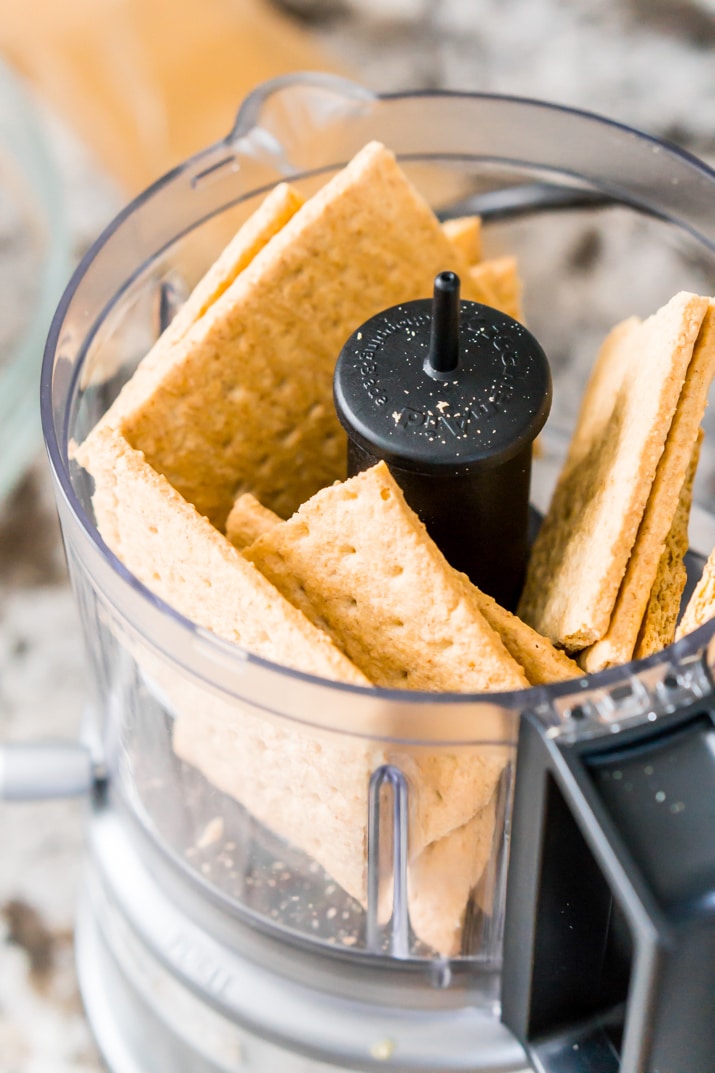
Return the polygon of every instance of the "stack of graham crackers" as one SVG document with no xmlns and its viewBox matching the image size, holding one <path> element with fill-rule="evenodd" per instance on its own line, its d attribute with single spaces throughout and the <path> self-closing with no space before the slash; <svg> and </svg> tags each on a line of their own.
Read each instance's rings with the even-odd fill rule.
<svg viewBox="0 0 715 1073">
<path fill-rule="evenodd" d="M 605 340 L 585 393 L 575 432 L 546 517 L 532 551 L 526 583 L 518 610 L 521 617 L 577 658 L 584 671 L 593 672 L 657 652 L 673 640 L 686 578 L 683 558 L 688 547 L 688 520 L 702 432 L 700 428 L 715 367 L 715 301 L 682 291 L 645 321 L 632 318 L 618 325 Z"/>
<path fill-rule="evenodd" d="M 589 482 L 576 505 L 558 491 L 534 555 L 521 619 L 500 607 L 448 564 L 410 508 L 384 463 L 345 481 L 345 440 L 332 405 L 332 369 L 343 343 L 365 320 L 391 305 L 430 295 L 435 274 L 450 267 L 463 279 L 463 295 L 520 317 L 520 284 L 514 259 L 481 260 L 478 218 L 440 223 L 384 147 L 372 142 L 306 203 L 287 184 L 275 188 L 219 258 L 75 456 L 94 478 L 93 502 L 98 528 L 109 547 L 141 581 L 196 624 L 284 666 L 358 686 L 466 693 L 513 690 L 574 677 L 581 669 L 562 649 L 572 647 L 552 626 L 551 573 L 568 588 L 593 557 L 563 552 L 561 541 L 573 518 L 626 511 L 631 529 L 646 526 L 646 503 L 654 503 L 648 528 L 660 533 L 674 571 L 687 518 L 705 381 L 711 376 L 711 304 L 694 296 L 679 296 L 650 322 L 619 327 L 608 341 L 591 384 L 563 480 L 567 491 L 581 483 L 568 472 L 585 473 Z M 458 952 L 469 893 L 479 882 L 493 848 L 496 793 L 506 757 L 497 745 L 424 749 L 342 738 L 266 719 L 261 713 L 174 677 L 158 664 L 148 667 L 174 711 L 174 751 L 288 841 L 307 852 L 356 899 L 366 904 L 367 782 L 380 763 L 397 763 L 409 781 L 409 907 L 412 926 L 418 937 L 443 954 Z M 629 432 L 643 390 L 661 438 Z M 633 457 L 651 476 L 639 493 L 640 517 L 623 491 L 634 481 Z M 638 379 L 636 354 L 653 350 L 647 377 Z M 627 561 L 606 568 L 612 586 L 625 572 Z M 655 606 L 671 580 L 648 587 Z M 620 492 L 599 503 L 604 480 Z M 687 423 L 669 451 L 670 434 Z M 622 551 L 621 531 L 610 542 Z"/>
</svg>

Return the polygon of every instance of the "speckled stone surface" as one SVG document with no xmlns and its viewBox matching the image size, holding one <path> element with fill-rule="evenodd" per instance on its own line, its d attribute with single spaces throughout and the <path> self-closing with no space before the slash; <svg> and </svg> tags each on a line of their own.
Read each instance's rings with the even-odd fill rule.
<svg viewBox="0 0 715 1073">
<path fill-rule="evenodd" d="M 715 6 L 711 0 L 690 3 L 671 0 L 578 0 L 569 4 L 551 0 L 284 0 L 283 6 L 306 23 L 368 84 L 382 91 L 433 87 L 502 92 L 543 98 L 596 111 L 672 139 L 706 159 L 715 160 Z M 80 1007 L 72 960 L 72 926 L 82 849 L 83 806 L 77 803 L 0 806 L 0 1073 L 93 1073 L 102 1068 Z M 67 583 L 47 470 L 40 451 L 37 462 L 2 509 L 0 520 L 0 738 L 15 740 L 75 735 L 81 714 L 84 670 L 77 617 Z M 69 140 L 58 139 L 77 254 L 119 206 L 116 193 Z"/>
</svg>

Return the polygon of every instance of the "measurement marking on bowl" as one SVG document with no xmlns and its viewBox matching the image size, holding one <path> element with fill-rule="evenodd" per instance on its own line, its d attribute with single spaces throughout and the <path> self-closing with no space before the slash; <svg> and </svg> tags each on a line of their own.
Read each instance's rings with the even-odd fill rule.
<svg viewBox="0 0 715 1073">
<path fill-rule="evenodd" d="M 169 945 L 170 954 L 174 957 L 178 968 L 213 995 L 217 997 L 224 993 L 234 981 L 233 975 L 228 971 L 215 963 L 212 957 L 204 952 L 185 935 L 177 935 Z"/>
</svg>

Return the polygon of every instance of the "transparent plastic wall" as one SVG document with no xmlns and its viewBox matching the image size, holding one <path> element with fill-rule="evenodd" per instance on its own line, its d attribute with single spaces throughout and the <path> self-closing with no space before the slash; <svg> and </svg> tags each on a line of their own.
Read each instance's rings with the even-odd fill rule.
<svg viewBox="0 0 715 1073">
<path fill-rule="evenodd" d="M 153 846 L 200 895 L 266 934 L 349 958 L 384 957 L 428 965 L 461 958 L 480 969 L 483 1001 L 495 998 L 500 957 L 511 787 L 520 710 L 536 707 L 556 720 L 599 682 L 590 680 L 502 696 L 430 696 L 335 685 L 271 665 L 191 625 L 140 585 L 104 546 L 93 524 L 90 479 L 70 458 L 70 443 L 83 439 L 220 249 L 275 182 L 288 178 L 306 195 L 319 186 L 373 137 L 395 149 L 406 171 L 442 216 L 483 213 L 485 254 L 516 253 L 525 285 L 525 318 L 551 359 L 555 386 L 554 414 L 540 442 L 535 465 L 534 504 L 545 507 L 583 387 L 584 374 L 604 334 L 621 318 L 651 313 L 679 289 L 713 292 L 713 176 L 691 159 L 618 126 L 550 106 L 488 97 L 430 95 L 379 99 L 351 84 L 329 79 L 294 79 L 267 86 L 248 99 L 231 136 L 170 175 L 126 210 L 88 254 L 61 303 L 48 346 L 43 385 L 44 420 L 67 552 L 91 665 L 91 733 L 109 768 L 112 794 Z M 698 480 L 691 536 L 696 553 L 707 554 L 715 541 L 708 503 L 712 478 L 707 453 Z M 667 667 L 668 653 L 647 666 Z"/>
</svg>

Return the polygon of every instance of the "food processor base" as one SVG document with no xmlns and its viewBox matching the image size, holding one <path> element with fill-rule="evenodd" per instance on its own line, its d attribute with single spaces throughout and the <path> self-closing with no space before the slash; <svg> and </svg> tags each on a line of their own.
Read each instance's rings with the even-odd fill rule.
<svg viewBox="0 0 715 1073">
<path fill-rule="evenodd" d="M 390 1069 L 413 1073 L 526 1073 L 523 1049 L 493 1013 L 467 1005 L 430 1009 L 355 1001 L 316 992 L 298 979 L 289 979 L 218 944 L 166 892 L 135 846 L 135 834 L 111 807 L 100 804 L 90 823 L 89 856 L 76 925 L 76 953 L 81 994 L 95 1038 L 111 1073 L 291 1073 L 332 1073 Z"/>
<path fill-rule="evenodd" d="M 336 1067 L 312 1063 L 304 1058 L 282 1050 L 224 1019 L 205 1007 L 189 991 L 183 994 L 183 1028 L 168 1021 L 153 1002 L 147 1002 L 147 991 L 151 986 L 149 980 L 132 980 L 113 955 L 85 898 L 80 906 L 76 931 L 76 950 L 81 989 L 86 1012 L 98 1045 L 111 1073 L 158 1073 L 170 1070 L 174 1073 L 224 1073 L 228 1070 L 270 1071 L 279 1069 L 288 1073 L 308 1073 L 313 1070 L 331 1070 Z M 173 1020 L 179 1019 L 174 1007 Z"/>
</svg>

